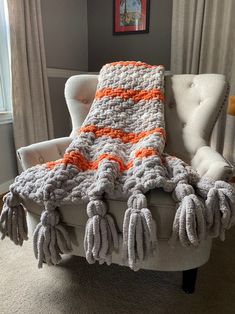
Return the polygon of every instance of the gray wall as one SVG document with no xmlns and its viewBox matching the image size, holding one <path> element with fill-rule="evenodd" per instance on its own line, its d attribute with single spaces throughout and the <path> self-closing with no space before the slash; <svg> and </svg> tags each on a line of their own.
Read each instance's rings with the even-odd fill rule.
<svg viewBox="0 0 235 314">
<path fill-rule="evenodd" d="M 87 30 L 87 0 L 41 0 L 42 14 L 43 25 L 47 67 L 52 68 L 70 69 L 87 71 L 88 65 L 88 53 Z"/>
<path fill-rule="evenodd" d="M 98 71 L 101 67 L 104 64 L 111 61 L 124 60 L 139 60 L 147 62 L 151 64 L 161 64 L 165 65 L 168 71 L 170 68 L 171 38 L 172 0 L 150 0 L 150 32 L 146 34 L 120 35 L 113 35 L 113 1 L 102 0 L 96 1 L 92 0 L 88 0 L 88 57 L 89 71 Z"/>
<path fill-rule="evenodd" d="M 13 137 L 13 132 L 12 123 L 8 123 L 6 124 L 0 124 L 0 161 L 1 159 L 0 166 L 0 191 L 1 189 L 1 185 L 9 181 L 14 179 L 17 174 L 16 158 Z M 2 190 L 1 193 L 3 192 Z"/>
<path fill-rule="evenodd" d="M 47 67 L 49 68 L 77 70 L 82 71 L 88 71 L 88 45 L 87 22 L 87 0 L 41 0 L 43 25 Z M 64 97 L 64 86 L 67 79 L 65 78 L 49 77 L 49 85 L 52 108 L 55 136 L 56 137 L 67 136 L 71 132 L 70 119 L 66 104 Z"/>
</svg>

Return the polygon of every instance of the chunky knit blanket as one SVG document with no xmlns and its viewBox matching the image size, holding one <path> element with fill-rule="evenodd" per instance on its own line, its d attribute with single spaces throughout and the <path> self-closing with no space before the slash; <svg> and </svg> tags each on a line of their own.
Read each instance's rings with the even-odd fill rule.
<svg viewBox="0 0 235 314">
<path fill-rule="evenodd" d="M 152 255 L 157 246 L 157 235 L 156 224 L 148 207 L 145 194 L 152 189 L 159 188 L 172 193 L 177 205 L 175 217 L 172 228 L 171 242 L 179 241 L 185 246 L 197 246 L 209 236 L 223 238 L 225 230 L 235 223 L 234 196 L 233 188 L 225 182 L 199 177 L 195 171 L 181 160 L 164 153 L 166 135 L 164 121 L 164 66 L 153 66 L 139 62 L 115 62 L 104 66 L 100 73 L 96 95 L 88 115 L 81 128 L 61 159 L 32 167 L 18 176 L 10 187 L 10 191 L 5 197 L 0 223 L 3 237 L 8 236 L 19 246 L 27 239 L 27 229 L 25 213 L 22 203 L 28 199 L 44 206 L 40 221 L 34 233 L 34 251 L 40 268 L 45 261 L 48 265 L 59 263 L 62 253 L 71 252 L 71 243 L 65 227 L 60 224 L 59 207 L 66 204 L 75 204 L 82 200 L 87 204 L 87 213 L 88 217 L 85 233 L 84 246 L 87 262 L 92 263 L 96 261 L 110 263 L 113 250 L 118 250 L 120 237 L 122 241 L 123 262 L 135 270 L 139 269 L 143 260 Z M 127 198 L 127 207 L 123 223 L 123 230 L 118 230 L 114 218 L 109 213 L 105 201 L 106 197 Z"/>
</svg>

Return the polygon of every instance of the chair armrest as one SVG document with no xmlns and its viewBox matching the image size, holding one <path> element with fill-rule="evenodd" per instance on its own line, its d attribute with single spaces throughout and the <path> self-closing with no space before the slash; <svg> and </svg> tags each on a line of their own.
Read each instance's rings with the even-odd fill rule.
<svg viewBox="0 0 235 314">
<path fill-rule="evenodd" d="M 33 166 L 37 164 L 42 164 L 46 162 L 56 160 L 62 158 L 66 149 L 73 139 L 69 137 L 62 137 L 64 138 L 59 138 L 51 140 L 45 141 L 30 145 L 26 147 L 23 147 L 17 150 L 17 154 L 23 169 L 24 170 Z"/>
<path fill-rule="evenodd" d="M 234 168 L 232 164 L 228 161 L 221 155 L 210 147 L 208 146 L 201 146 L 197 151 L 191 162 L 192 167 L 198 172 L 200 176 L 207 176 L 215 180 L 223 180 L 227 181 L 232 177 L 234 170 Z"/>
</svg>

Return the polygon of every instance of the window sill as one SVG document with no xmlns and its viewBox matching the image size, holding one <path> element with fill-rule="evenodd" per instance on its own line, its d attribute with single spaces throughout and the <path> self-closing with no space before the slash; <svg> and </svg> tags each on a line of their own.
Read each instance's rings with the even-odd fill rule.
<svg viewBox="0 0 235 314">
<path fill-rule="evenodd" d="M 0 125 L 3 124 L 9 124 L 13 122 L 13 119 L 12 112 L 0 112 Z"/>
</svg>

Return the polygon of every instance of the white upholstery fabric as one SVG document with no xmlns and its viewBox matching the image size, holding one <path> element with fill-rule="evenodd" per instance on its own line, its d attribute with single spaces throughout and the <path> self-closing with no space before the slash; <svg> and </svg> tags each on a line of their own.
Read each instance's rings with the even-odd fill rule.
<svg viewBox="0 0 235 314">
<path fill-rule="evenodd" d="M 167 150 L 170 154 L 174 154 L 186 161 L 190 162 L 195 153 L 199 147 L 207 145 L 214 125 L 218 117 L 220 111 L 224 103 L 223 103 L 227 87 L 224 76 L 217 74 L 204 74 L 200 75 L 174 75 L 166 78 L 166 106 L 165 111 L 167 135 Z"/>
<path fill-rule="evenodd" d="M 18 157 L 24 170 L 33 166 L 37 164 L 41 164 L 49 161 L 56 160 L 63 157 L 65 150 L 71 142 L 73 138 L 67 137 L 62 137 L 64 138 L 52 139 L 54 140 L 45 141 L 27 146 L 28 147 L 23 147 L 17 150 Z"/>
<path fill-rule="evenodd" d="M 65 96 L 67 103 L 68 109 L 71 117 L 73 129 L 71 135 L 72 137 L 79 128 L 80 128 L 88 113 L 94 98 L 97 84 L 98 82 L 98 75 L 80 75 L 78 76 L 73 76 L 68 79 L 65 86 Z"/>
<path fill-rule="evenodd" d="M 218 153 L 208 146 L 203 146 L 199 148 L 191 161 L 192 166 L 196 169 L 201 176 L 205 175 L 206 176 L 213 178 L 215 180 L 220 180 L 222 179 L 226 181 L 233 176 L 233 166 Z"/>
<path fill-rule="evenodd" d="M 210 134 L 222 108 L 226 92 L 226 83 L 223 75 L 211 74 L 204 74 L 200 75 L 177 75 L 166 77 L 166 104 L 165 108 L 167 135 L 167 141 L 166 152 L 181 158 L 192 165 L 202 175 L 206 174 L 216 179 L 226 179 L 231 175 L 233 170 L 231 166 L 223 157 L 208 146 Z M 201 244 L 197 249 L 178 246 L 173 248 L 168 245 L 175 209 L 175 204 L 169 194 L 159 190 L 152 190 L 147 196 L 150 209 L 157 223 L 159 243 L 156 256 L 145 262 L 144 268 L 163 270 L 183 270 L 198 267 L 209 259 L 211 243 L 210 239 Z M 98 79 L 98 75 L 80 75 L 71 77 L 67 82 L 65 88 L 65 95 L 72 121 L 73 129 L 70 137 L 40 143 L 18 150 L 24 170 L 35 164 L 61 158 L 66 147 L 70 143 L 71 139 L 79 129 L 87 114 L 94 97 Z M 84 256 L 83 243 L 85 224 L 87 220 L 85 204 L 60 207 L 63 222 L 67 227 L 73 240 L 73 254 Z M 122 225 L 124 212 L 127 206 L 125 200 L 108 200 L 110 212 L 114 215 L 120 230 Z M 29 210 L 28 218 L 32 231 L 38 221 L 42 208 L 36 204 L 28 203 L 24 205 Z M 120 254 L 113 257 L 113 261 L 120 264 L 121 258 Z"/>
</svg>

